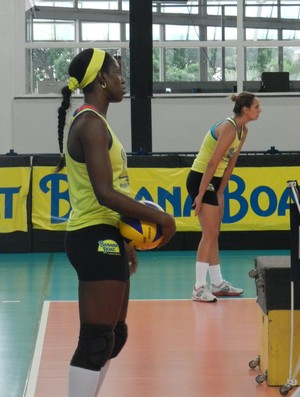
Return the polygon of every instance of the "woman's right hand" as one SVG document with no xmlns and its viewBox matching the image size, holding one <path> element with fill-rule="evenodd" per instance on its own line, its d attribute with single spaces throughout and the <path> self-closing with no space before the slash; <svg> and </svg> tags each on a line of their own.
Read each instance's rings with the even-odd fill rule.
<svg viewBox="0 0 300 397">
<path fill-rule="evenodd" d="M 163 219 L 161 223 L 160 224 L 162 229 L 163 239 L 158 248 L 159 248 L 167 244 L 176 232 L 176 225 L 175 220 L 173 216 L 167 213 L 163 213 Z"/>
</svg>

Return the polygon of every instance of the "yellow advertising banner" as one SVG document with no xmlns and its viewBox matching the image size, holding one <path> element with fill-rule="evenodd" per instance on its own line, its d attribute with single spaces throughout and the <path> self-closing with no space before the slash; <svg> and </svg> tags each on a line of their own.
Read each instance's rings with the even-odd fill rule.
<svg viewBox="0 0 300 397">
<path fill-rule="evenodd" d="M 71 207 L 70 207 L 67 176 L 65 172 L 65 169 L 58 173 L 55 172 L 55 167 L 51 166 L 34 166 L 32 174 L 32 220 L 33 228 L 37 229 L 59 231 L 65 230 Z"/>
<path fill-rule="evenodd" d="M 287 184 L 287 180 L 300 180 L 300 167 L 236 167 L 224 195 L 224 215 L 222 225 L 222 231 L 236 231 L 289 230 L 289 200 L 290 194 Z M 155 201 L 167 211 L 175 216 L 178 231 L 195 231 L 200 230 L 197 217 L 195 217 L 191 206 L 191 202 L 186 189 L 185 183 L 189 168 L 133 168 L 129 170 L 132 192 L 134 197 L 139 200 L 144 199 Z"/>
<path fill-rule="evenodd" d="M 0 167 L 0 182 L 1 180 L 0 189 L 0 233 L 9 233 L 18 231 L 27 232 L 28 228 L 27 221 L 27 204 L 30 182 L 30 174 L 31 170 L 30 167 Z"/>
<path fill-rule="evenodd" d="M 286 180 L 298 180 L 300 176 L 300 166 L 298 167 L 236 167 L 224 195 L 225 203 L 222 231 L 246 231 L 289 230 L 289 207 L 290 193 Z M 175 217 L 178 231 L 200 231 L 198 220 L 191 207 L 192 204 L 187 192 L 185 182 L 190 168 L 129 168 L 129 174 L 132 193 L 132 197 L 138 200 L 152 200 L 161 206 Z M 67 177 L 64 172 L 55 173 L 55 167 L 33 167 L 33 181 L 32 220 L 34 228 L 49 230 L 65 230 L 67 221 L 70 211 Z"/>
</svg>

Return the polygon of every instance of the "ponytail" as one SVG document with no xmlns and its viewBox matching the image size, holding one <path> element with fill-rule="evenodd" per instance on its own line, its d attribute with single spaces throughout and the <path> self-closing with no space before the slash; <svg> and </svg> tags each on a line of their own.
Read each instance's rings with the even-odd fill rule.
<svg viewBox="0 0 300 397">
<path fill-rule="evenodd" d="M 63 99 L 61 103 L 61 105 L 58 110 L 58 137 L 59 151 L 61 155 L 61 158 L 58 165 L 55 172 L 59 172 L 65 165 L 65 159 L 63 151 L 64 141 L 64 130 L 66 121 L 66 117 L 67 111 L 70 107 L 71 90 L 66 86 L 64 87 L 63 87 L 61 92 L 62 92 Z"/>
</svg>

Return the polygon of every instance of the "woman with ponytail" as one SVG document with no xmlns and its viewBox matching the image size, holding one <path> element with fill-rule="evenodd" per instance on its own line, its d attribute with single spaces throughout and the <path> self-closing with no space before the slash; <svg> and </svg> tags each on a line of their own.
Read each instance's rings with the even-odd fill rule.
<svg viewBox="0 0 300 397">
<path fill-rule="evenodd" d="M 163 233 L 163 245 L 169 241 L 175 232 L 175 221 L 171 215 L 142 204 L 130 197 L 130 189 L 125 151 L 106 118 L 110 102 L 121 102 L 125 93 L 125 82 L 121 74 L 118 62 L 106 52 L 98 49 L 86 49 L 75 56 L 70 65 L 68 85 L 62 89 L 63 100 L 58 111 L 58 135 L 59 147 L 62 158 L 58 170 L 64 166 L 64 154 L 66 161 L 70 200 L 72 209 L 68 222 L 65 243 L 66 254 L 78 277 L 78 289 L 80 328 L 78 344 L 70 363 L 69 376 L 68 397 L 97 397 L 108 368 L 110 360 L 118 355 L 126 342 L 127 332 L 126 318 L 129 298 L 129 276 L 137 269 L 137 257 L 135 251 L 125 243 L 118 229 L 118 222 L 121 214 L 161 225 Z M 68 135 L 64 149 L 64 132 L 67 111 L 70 107 L 71 93 L 79 89 L 83 91 L 84 103 L 72 115 L 68 128 Z"/>
<path fill-rule="evenodd" d="M 219 250 L 218 239 L 223 216 L 224 204 L 223 193 L 231 176 L 237 160 L 246 138 L 248 131 L 247 125 L 250 121 L 257 120 L 261 111 L 259 99 L 252 93 L 243 92 L 238 95 L 234 94 L 230 98 L 234 102 L 233 115 L 214 124 L 206 134 L 197 156 L 194 161 L 187 178 L 187 189 L 192 201 L 195 214 L 198 218 L 202 232 L 201 239 L 198 246 L 196 260 L 196 278 L 192 294 L 192 300 L 200 302 L 217 302 L 217 296 L 238 296 L 243 293 L 243 289 L 234 287 L 223 278 L 219 260 Z M 207 272 L 210 278 L 210 288 L 207 287 Z"/>
</svg>

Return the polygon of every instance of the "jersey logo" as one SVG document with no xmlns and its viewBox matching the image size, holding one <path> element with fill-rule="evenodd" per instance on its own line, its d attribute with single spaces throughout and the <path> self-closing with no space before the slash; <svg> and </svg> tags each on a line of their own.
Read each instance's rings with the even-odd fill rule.
<svg viewBox="0 0 300 397">
<path fill-rule="evenodd" d="M 98 241 L 98 252 L 101 252 L 105 254 L 112 255 L 120 255 L 120 249 L 118 244 L 113 240 L 108 239 L 106 240 L 102 240 Z"/>
<path fill-rule="evenodd" d="M 234 147 L 230 148 L 226 154 L 225 159 L 230 160 L 230 157 L 231 159 L 234 155 L 237 149 L 238 148 L 232 148 Z"/>
<path fill-rule="evenodd" d="M 209 191 L 210 191 L 214 192 L 215 190 L 214 186 L 212 185 L 214 184 L 209 183 L 209 185 L 208 185 L 206 190 Z"/>
</svg>

